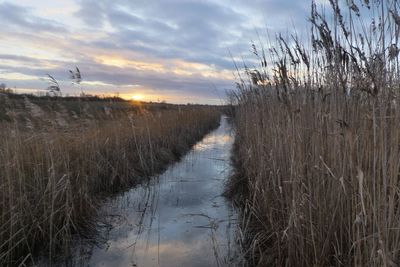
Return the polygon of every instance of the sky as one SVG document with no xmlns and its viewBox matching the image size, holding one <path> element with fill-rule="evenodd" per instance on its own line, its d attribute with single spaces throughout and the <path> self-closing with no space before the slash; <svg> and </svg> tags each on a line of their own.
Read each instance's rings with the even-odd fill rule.
<svg viewBox="0 0 400 267">
<path fill-rule="evenodd" d="M 262 41 L 278 32 L 301 31 L 306 28 L 311 0 L 204 0 L 48 0 L 28 0 L 8 1 L 0 0 L 0 82 L 19 92 L 39 92 L 50 86 L 45 78 L 47 73 L 58 79 L 63 94 L 76 95 L 82 91 L 89 94 L 118 95 L 127 99 L 131 98 L 147 101 L 166 101 L 172 103 L 188 103 L 221 104 L 226 97 L 226 91 L 235 90 L 234 65 L 233 60 L 240 61 L 251 58 L 251 41 L 258 42 L 259 36 Z M 80 68 L 84 80 L 80 85 L 72 84 L 68 77 L 68 69 Z"/>
</svg>

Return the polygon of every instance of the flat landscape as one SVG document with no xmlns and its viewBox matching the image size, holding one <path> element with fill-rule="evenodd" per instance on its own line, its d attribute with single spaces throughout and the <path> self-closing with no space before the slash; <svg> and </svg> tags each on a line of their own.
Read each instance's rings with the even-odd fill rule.
<svg viewBox="0 0 400 267">
<path fill-rule="evenodd" d="M 396 0 L 345 0 L 309 1 L 281 0 L 249 1 L 122 1 L 63 0 L 58 2 L 42 1 L 0 2 L 0 22 L 7 27 L 1 28 L 0 43 L 0 266 L 250 266 L 400 266 L 400 41 L 400 3 Z"/>
</svg>

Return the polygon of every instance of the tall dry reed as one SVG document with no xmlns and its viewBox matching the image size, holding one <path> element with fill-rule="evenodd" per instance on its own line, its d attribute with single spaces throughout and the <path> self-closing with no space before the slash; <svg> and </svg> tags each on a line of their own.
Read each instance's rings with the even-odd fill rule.
<svg viewBox="0 0 400 267">
<path fill-rule="evenodd" d="M 398 1 L 340 1 L 330 0 L 331 14 L 326 10 L 322 13 L 313 2 L 311 9 L 309 41 L 295 36 L 287 39 L 278 35 L 276 45 L 265 49 L 253 45 L 253 52 L 260 61 L 260 66 L 255 68 L 245 68 L 246 75 L 240 77 L 237 94 L 235 160 L 237 171 L 227 191 L 235 197 L 242 210 L 242 226 L 250 265 L 266 266 L 400 266 L 400 108 L 398 104 L 400 75 L 398 41 L 400 22 Z"/>
</svg>

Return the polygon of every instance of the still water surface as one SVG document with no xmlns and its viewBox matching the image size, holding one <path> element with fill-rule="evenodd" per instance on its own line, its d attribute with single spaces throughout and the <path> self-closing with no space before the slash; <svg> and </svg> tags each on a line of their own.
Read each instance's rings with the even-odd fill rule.
<svg viewBox="0 0 400 267">
<path fill-rule="evenodd" d="M 233 139 L 227 118 L 222 117 L 220 127 L 209 134 L 200 142 L 179 162 L 171 166 L 161 175 L 153 179 L 149 184 L 136 187 L 125 193 L 106 202 L 101 211 L 102 216 L 107 222 L 108 228 L 101 230 L 104 241 L 100 246 L 91 249 L 90 256 L 86 257 L 84 266 L 163 266 L 167 267 L 188 266 L 232 266 L 236 263 L 235 243 L 236 215 L 230 203 L 221 195 L 226 181 L 231 173 L 230 156 Z"/>
</svg>

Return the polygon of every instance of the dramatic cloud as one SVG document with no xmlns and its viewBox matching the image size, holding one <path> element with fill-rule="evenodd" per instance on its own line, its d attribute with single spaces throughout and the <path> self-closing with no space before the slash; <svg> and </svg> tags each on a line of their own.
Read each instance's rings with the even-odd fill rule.
<svg viewBox="0 0 400 267">
<path fill-rule="evenodd" d="M 273 36 L 277 31 L 284 31 L 288 27 L 299 32 L 304 31 L 310 1 L 284 0 L 220 1 L 214 0 L 203 1 L 191 0 L 148 1 L 144 0 L 86 0 L 68 1 L 62 0 L 54 2 L 20 0 L 18 5 L 14 2 L 0 1 L 0 23 L 4 26 L 0 30 L 0 82 L 4 82 L 13 87 L 34 90 L 45 88 L 46 84 L 42 78 L 49 72 L 61 81 L 64 93 L 75 94 L 80 92 L 80 88 L 74 87 L 67 79 L 67 71 L 77 66 L 81 69 L 84 77 L 83 89 L 88 92 L 104 94 L 117 92 L 126 97 L 140 93 L 148 100 L 165 100 L 173 102 L 187 102 L 220 103 L 226 91 L 234 88 L 234 66 L 231 55 L 236 58 L 247 57 L 250 53 L 250 45 L 253 40 L 266 39 L 267 31 Z"/>
<path fill-rule="evenodd" d="M 3 26 L 11 26 L 12 28 L 21 29 L 27 31 L 33 31 L 37 33 L 44 32 L 63 32 L 66 30 L 56 22 L 52 21 L 32 15 L 27 9 L 10 3 L 0 3 L 0 21 Z"/>
</svg>

